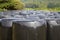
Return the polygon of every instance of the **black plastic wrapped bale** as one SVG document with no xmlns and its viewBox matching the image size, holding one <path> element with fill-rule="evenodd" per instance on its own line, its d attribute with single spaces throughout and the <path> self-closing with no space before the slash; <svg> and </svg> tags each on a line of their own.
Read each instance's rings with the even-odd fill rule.
<svg viewBox="0 0 60 40">
<path fill-rule="evenodd" d="M 2 24 L 1 28 L 1 32 L 0 35 L 1 33 L 0 37 L 1 35 L 1 40 L 12 40 L 12 19 L 2 19 L 1 24 Z"/>
<path fill-rule="evenodd" d="M 49 23 L 47 22 L 52 21 L 57 19 L 55 18 L 45 18 L 47 25 L 47 40 L 50 40 L 49 35 Z"/>
<path fill-rule="evenodd" d="M 1 20 L 3 19 L 0 19 L 0 40 L 1 40 Z"/>
<path fill-rule="evenodd" d="M 41 20 L 39 21 L 19 21 L 13 22 L 13 40 L 46 40 L 46 32 L 47 26 L 46 25 L 46 21 Z"/>
<path fill-rule="evenodd" d="M 58 20 L 49 21 L 48 24 L 48 30 L 49 28 L 48 33 L 48 40 L 60 40 L 60 19 L 56 19 Z"/>
</svg>

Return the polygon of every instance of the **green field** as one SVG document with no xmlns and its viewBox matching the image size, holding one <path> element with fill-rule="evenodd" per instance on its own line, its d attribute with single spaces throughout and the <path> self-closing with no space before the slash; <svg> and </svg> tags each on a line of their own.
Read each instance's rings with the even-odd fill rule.
<svg viewBox="0 0 60 40">
<path fill-rule="evenodd" d="M 60 12 L 60 8 L 24 8 L 24 10 L 42 10 L 51 11 Z"/>
</svg>

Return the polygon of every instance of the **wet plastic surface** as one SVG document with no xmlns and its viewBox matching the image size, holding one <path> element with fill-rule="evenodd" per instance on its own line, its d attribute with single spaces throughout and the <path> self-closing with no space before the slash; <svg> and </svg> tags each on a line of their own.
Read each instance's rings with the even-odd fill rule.
<svg viewBox="0 0 60 40">
<path fill-rule="evenodd" d="M 4 27 L 0 27 L 1 28 L 0 31 L 1 33 L 0 34 L 1 40 L 12 40 L 12 28 Z"/>
<path fill-rule="evenodd" d="M 58 20 L 49 21 L 48 24 L 48 35 L 47 33 L 48 37 L 48 40 L 60 40 L 60 19 L 56 19 Z"/>
<path fill-rule="evenodd" d="M 47 29 L 45 22 L 43 21 L 37 22 L 39 21 L 16 21 L 18 22 L 14 22 L 13 27 L 14 28 L 13 31 L 13 40 L 46 40 L 46 27 Z"/>
<path fill-rule="evenodd" d="M 2 21 L 0 20 L 2 23 L 0 24 L 1 26 L 0 26 L 0 32 L 1 34 L 0 34 L 1 35 L 0 38 L 1 38 L 1 40 L 12 40 L 11 36 L 12 37 L 12 34 L 11 33 L 12 33 L 12 31 L 13 31 L 14 34 L 13 37 L 14 37 L 13 40 L 19 40 L 20 39 L 20 40 L 46 40 L 46 38 L 47 38 L 47 40 L 60 40 L 59 36 L 60 37 L 60 32 L 59 31 L 60 29 L 59 29 L 60 27 L 59 26 L 60 26 L 60 20 L 57 23 L 54 20 L 59 19 L 60 18 L 60 12 L 50 12 L 50 11 L 45 11 L 45 10 L 22 10 L 20 11 L 20 10 L 14 10 L 14 11 L 6 11 L 6 12 L 0 12 L 0 19 L 2 19 Z M 48 23 L 45 25 L 45 24 L 43 24 L 45 20 L 46 21 L 45 23 Z M 12 23 L 14 22 L 14 24 L 13 24 L 13 28 L 12 28 Z M 31 22 L 31 21 L 35 21 L 35 22 Z M 57 23 L 59 24 L 59 26 L 57 25 Z M 17 23 L 15 21 L 18 21 Z M 51 20 L 52 22 L 50 22 Z M 41 19 L 42 19 L 42 22 Z M 12 29 L 14 29 L 12 30 Z M 26 21 L 26 22 L 25 22 Z M 30 22 L 29 22 L 30 21 Z M 38 21 L 38 22 L 37 21 Z M 40 22 L 39 22 L 40 21 Z M 47 27 L 46 26 L 47 26 Z M 48 36 L 47 35 L 48 35 Z M 47 36 L 47 37 L 46 37 Z M 10 38 L 11 38 L 11 39 Z M 15 39 L 14 39 L 15 38 Z"/>
</svg>

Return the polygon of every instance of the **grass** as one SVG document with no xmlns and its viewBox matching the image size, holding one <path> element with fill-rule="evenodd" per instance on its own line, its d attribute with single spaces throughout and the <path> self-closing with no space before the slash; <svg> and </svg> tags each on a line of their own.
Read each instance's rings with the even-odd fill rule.
<svg viewBox="0 0 60 40">
<path fill-rule="evenodd" d="M 56 12 L 60 12 L 60 8 L 25 8 L 22 10 L 42 10 L 51 11 Z M 5 9 L 1 9 L 0 7 L 0 11 L 8 11 Z"/>
<path fill-rule="evenodd" d="M 23 10 L 44 10 L 56 12 L 60 12 L 60 8 L 26 8 Z"/>
</svg>

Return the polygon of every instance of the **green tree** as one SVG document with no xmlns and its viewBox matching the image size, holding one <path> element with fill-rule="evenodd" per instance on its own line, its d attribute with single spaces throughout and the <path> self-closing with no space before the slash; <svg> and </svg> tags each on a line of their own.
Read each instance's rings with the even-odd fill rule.
<svg viewBox="0 0 60 40">
<path fill-rule="evenodd" d="M 20 10 L 24 8 L 24 4 L 19 0 L 0 0 L 0 9 L 4 9 L 11 10 Z"/>
</svg>

